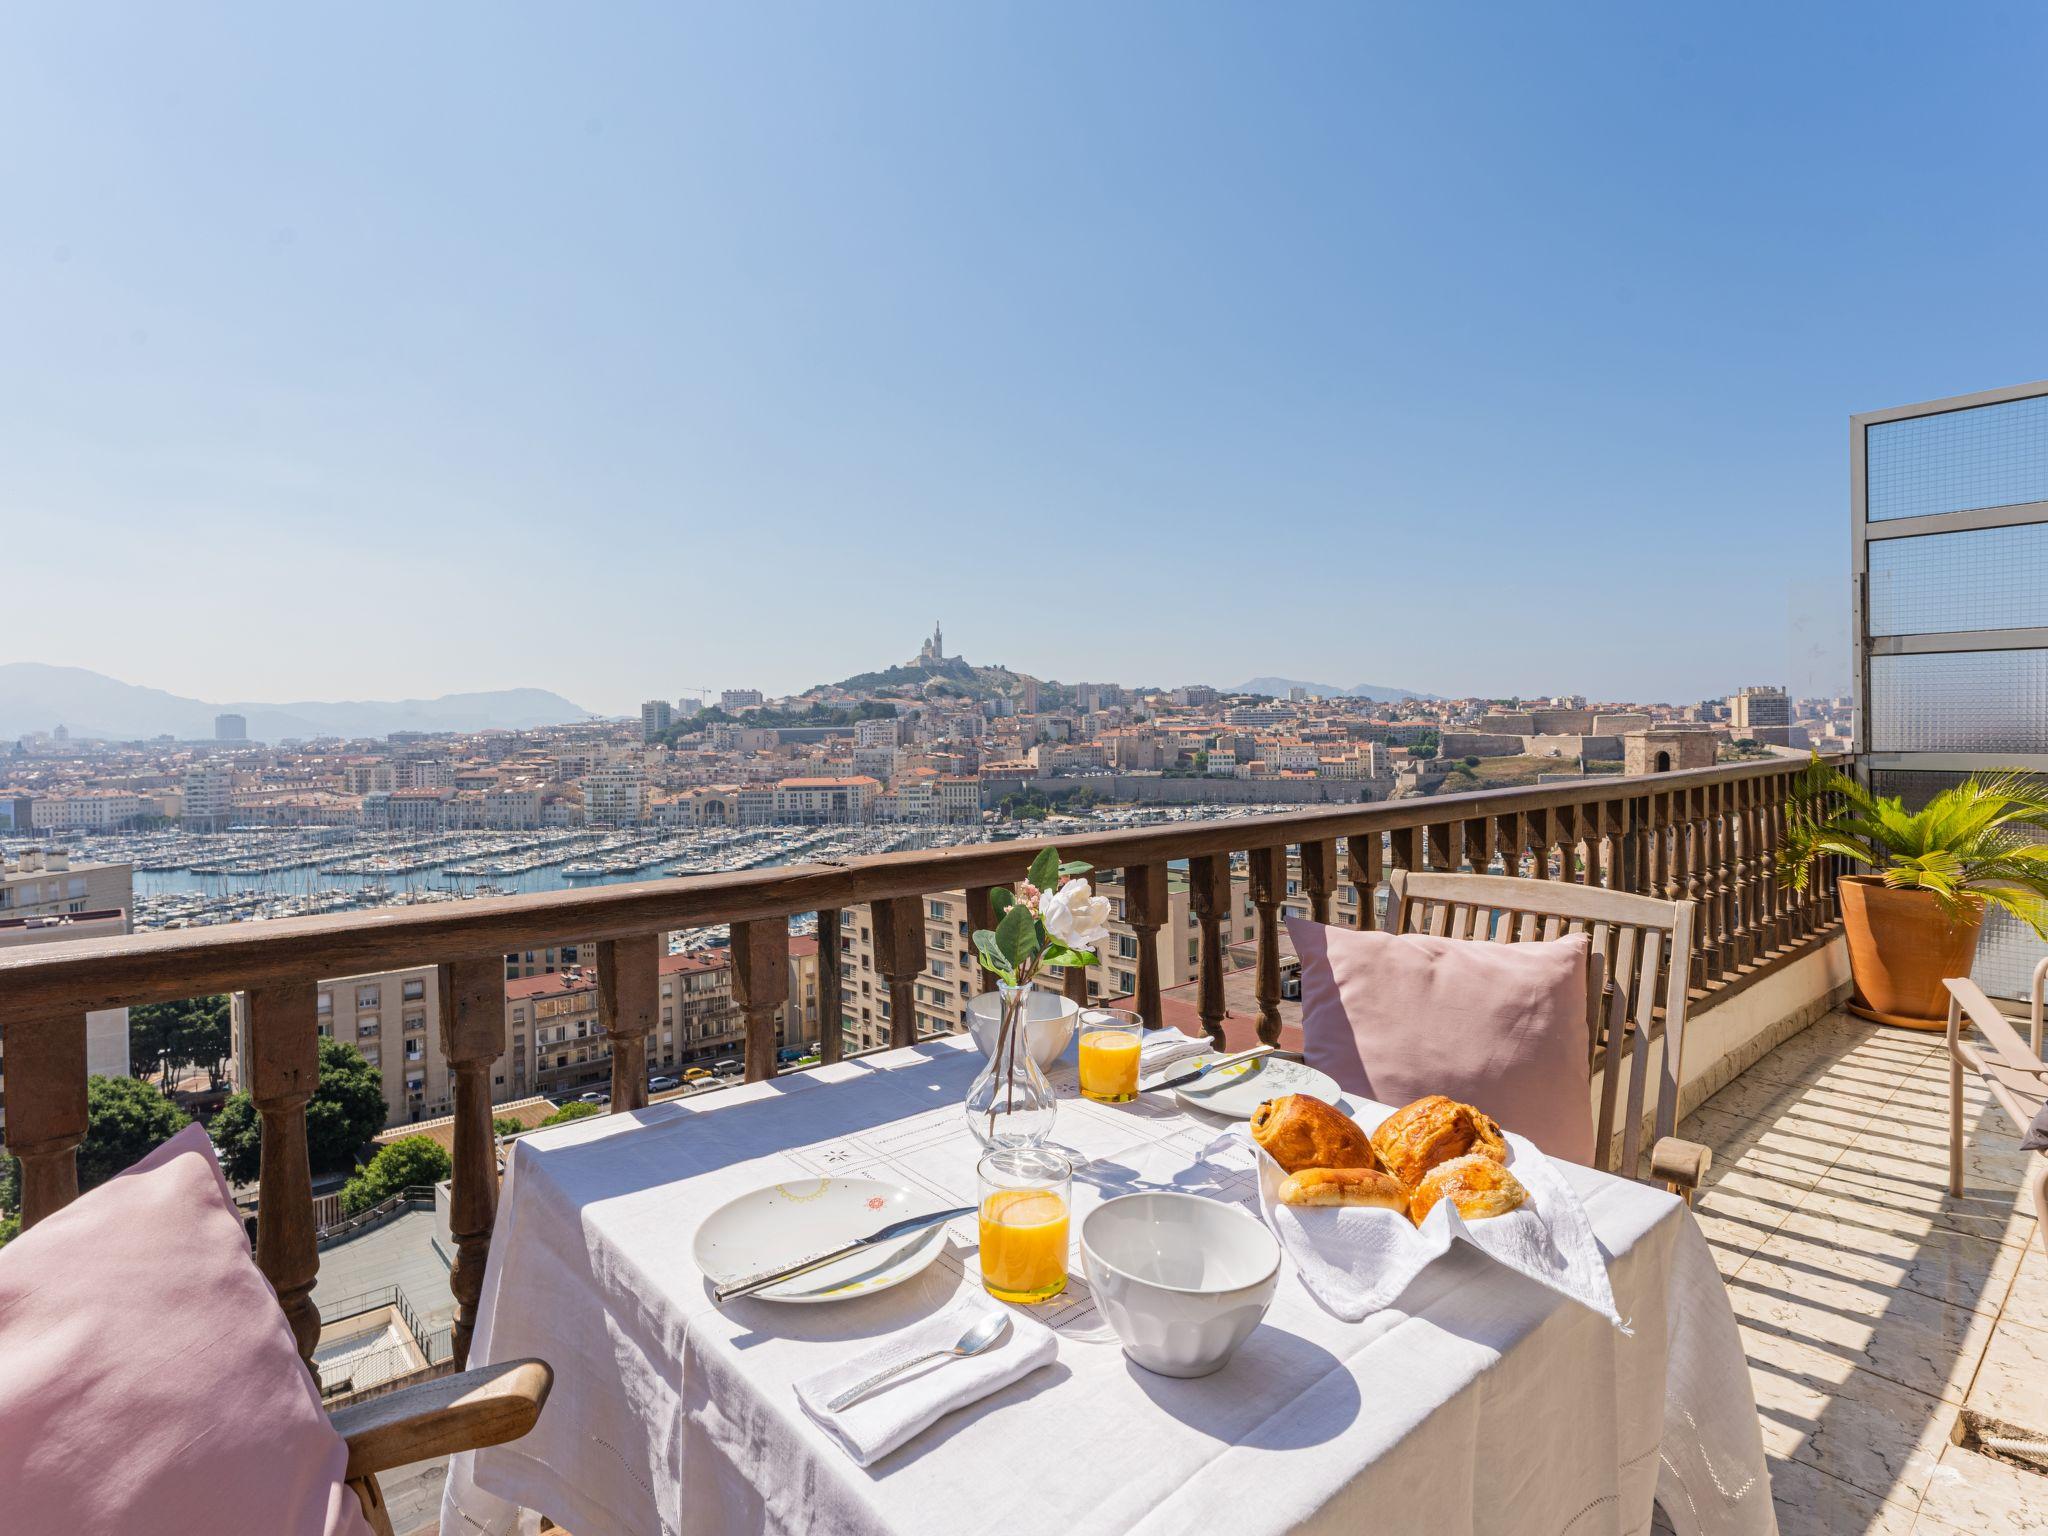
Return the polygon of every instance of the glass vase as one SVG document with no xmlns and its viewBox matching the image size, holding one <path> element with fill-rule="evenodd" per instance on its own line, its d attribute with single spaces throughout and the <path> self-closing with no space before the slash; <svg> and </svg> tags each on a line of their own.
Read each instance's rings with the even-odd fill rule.
<svg viewBox="0 0 2048 1536">
<path fill-rule="evenodd" d="M 1057 1106 L 1053 1088 L 1030 1054 L 1029 1002 L 1033 987 L 1029 982 L 1013 987 L 999 982 L 1000 1021 L 993 1049 L 969 1091 L 964 1106 L 968 1128 L 984 1148 L 1040 1146 L 1049 1138 Z"/>
</svg>

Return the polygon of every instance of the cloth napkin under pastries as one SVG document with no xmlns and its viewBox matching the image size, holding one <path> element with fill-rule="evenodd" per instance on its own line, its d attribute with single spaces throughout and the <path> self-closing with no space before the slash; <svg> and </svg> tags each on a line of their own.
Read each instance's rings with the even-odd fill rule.
<svg viewBox="0 0 2048 1536">
<path fill-rule="evenodd" d="M 1054 1361 L 1058 1349 L 1053 1331 L 1020 1311 L 1004 1307 L 976 1291 L 964 1295 L 949 1306 L 865 1352 L 793 1383 L 802 1409 L 863 1468 L 872 1464 L 948 1413 L 967 1406 Z M 902 1360 L 953 1346 L 984 1317 L 1007 1310 L 1012 1328 L 1003 1341 L 980 1355 L 965 1357 L 940 1356 L 901 1375 L 843 1409 L 829 1412 L 823 1405 L 845 1390 Z"/>
</svg>

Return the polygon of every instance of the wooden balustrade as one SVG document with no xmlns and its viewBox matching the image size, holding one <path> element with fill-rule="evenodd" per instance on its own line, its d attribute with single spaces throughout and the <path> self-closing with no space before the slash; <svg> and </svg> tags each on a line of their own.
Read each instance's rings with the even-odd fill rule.
<svg viewBox="0 0 2048 1536">
<path fill-rule="evenodd" d="M 842 909 L 867 906 L 895 1046 L 918 1039 L 916 985 L 927 964 L 926 899 L 962 890 L 971 927 L 989 927 L 994 890 L 1021 878 L 1042 843 L 1020 841 L 436 906 L 146 933 L 0 951 L 0 1048 L 4 1048 L 6 1149 L 20 1160 L 23 1223 L 36 1223 L 77 1195 L 76 1149 L 86 1133 L 86 1013 L 234 990 L 247 993 L 249 1088 L 261 1119 L 262 1157 L 256 1258 L 276 1290 L 301 1352 L 310 1358 L 319 1325 L 310 1297 L 317 1266 L 304 1113 L 317 1075 L 316 979 L 438 963 L 443 1043 L 454 1076 L 453 1267 L 456 1360 L 467 1359 L 498 1193 L 489 1074 L 505 1043 L 503 955 L 548 934 L 585 933 L 597 943 L 601 1022 L 612 1053 L 612 1109 L 644 1107 L 649 1034 L 660 1025 L 660 960 L 672 929 L 730 925 L 734 1001 L 744 1017 L 746 1077 L 754 1081 L 778 1071 L 776 1015 L 789 998 L 789 918 L 817 913 L 820 1056 L 829 1063 L 842 1055 Z M 1778 878 L 1775 867 L 1803 762 L 1771 760 L 1636 779 L 1600 779 L 1084 835 L 1062 840 L 1062 852 L 1122 875 L 1126 917 L 1137 940 L 1135 1006 L 1158 1019 L 1168 971 L 1160 945 L 1186 946 L 1185 931 L 1171 925 L 1171 868 L 1184 865 L 1198 943 L 1198 1011 L 1204 1029 L 1220 1043 L 1225 1032 L 1227 951 L 1238 922 L 1231 861 L 1243 854 L 1255 920 L 1257 1035 L 1277 1041 L 1281 1023 L 1279 926 L 1295 851 L 1299 893 L 1314 918 L 1327 921 L 1340 880 L 1351 884 L 1361 925 L 1376 922 L 1376 895 L 1387 868 L 1484 871 L 1597 884 L 1697 903 L 1694 986 L 1713 991 L 1780 963 L 1834 922 L 1837 861 L 1823 861 L 1803 892 Z M 1067 995 L 1086 1001 L 1089 973 L 1076 966 L 1063 977 Z"/>
</svg>

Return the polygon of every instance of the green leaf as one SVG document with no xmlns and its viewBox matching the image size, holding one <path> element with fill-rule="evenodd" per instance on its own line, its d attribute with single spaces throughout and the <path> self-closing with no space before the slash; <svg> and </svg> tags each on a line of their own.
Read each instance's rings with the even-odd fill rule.
<svg viewBox="0 0 2048 1536">
<path fill-rule="evenodd" d="M 1014 971 L 1021 972 L 1041 947 L 1039 923 L 1035 915 L 1021 903 L 1012 906 L 1005 914 L 994 933 L 996 945 Z"/>
<path fill-rule="evenodd" d="M 1090 965 L 1098 962 L 1098 958 L 1093 952 L 1074 949 L 1056 940 L 1047 945 L 1043 954 L 1044 963 L 1065 968 Z"/>
<path fill-rule="evenodd" d="M 991 909 L 993 917 L 999 921 L 1018 900 L 1014 891 L 1007 887 L 999 887 L 991 892 Z"/>
<path fill-rule="evenodd" d="M 983 967 L 1003 980 L 1013 985 L 1016 981 L 1015 971 L 999 945 L 996 934 L 989 930 L 977 930 L 972 937 Z"/>
<path fill-rule="evenodd" d="M 1059 876 L 1064 877 L 1073 877 L 1090 873 L 1095 869 L 1093 865 L 1084 861 L 1063 861 L 1059 866 Z"/>
<path fill-rule="evenodd" d="M 1061 863 L 1057 850 L 1049 846 L 1040 851 L 1031 865 L 1028 877 L 1030 883 L 1041 891 L 1050 892 L 1058 887 L 1061 870 Z"/>
</svg>

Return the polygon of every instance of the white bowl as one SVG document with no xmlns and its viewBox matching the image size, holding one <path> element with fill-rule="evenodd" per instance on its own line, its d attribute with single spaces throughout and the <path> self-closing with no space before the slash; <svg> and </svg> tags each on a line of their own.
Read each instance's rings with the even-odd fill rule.
<svg viewBox="0 0 2048 1536">
<path fill-rule="evenodd" d="M 1075 1034 L 1079 1010 L 1078 1005 L 1061 993 L 1035 988 L 1028 998 L 1026 1047 L 1041 1071 L 1049 1072 Z M 969 1033 L 984 1057 L 992 1057 L 1000 1032 L 1000 992 L 991 991 L 975 995 L 968 1004 Z"/>
<path fill-rule="evenodd" d="M 1084 1271 L 1096 1299 L 1130 1358 L 1145 1369 L 1173 1377 L 1199 1377 L 1221 1369 L 1263 1318 L 1277 1287 L 1281 1249 L 1265 1225 L 1234 1205 L 1196 1195 L 1155 1190 L 1104 1201 L 1082 1221 L 1080 1237 Z"/>
</svg>

